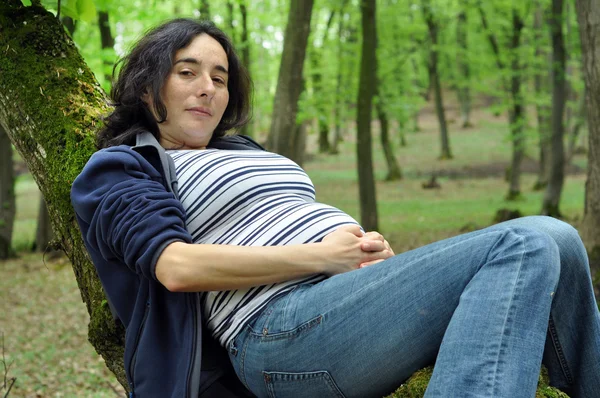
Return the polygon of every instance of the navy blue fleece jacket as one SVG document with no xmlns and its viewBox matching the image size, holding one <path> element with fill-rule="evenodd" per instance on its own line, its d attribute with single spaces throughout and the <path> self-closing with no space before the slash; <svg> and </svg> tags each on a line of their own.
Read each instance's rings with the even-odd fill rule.
<svg viewBox="0 0 600 398">
<path fill-rule="evenodd" d="M 117 316 L 126 328 L 124 364 L 132 395 L 140 397 L 198 397 L 223 375 L 228 366 L 224 351 L 208 338 L 202 339 L 202 323 L 198 293 L 174 293 L 169 291 L 156 279 L 155 268 L 157 260 L 165 247 L 175 241 L 192 242 L 185 226 L 186 213 L 177 197 L 176 180 L 172 170 L 165 170 L 167 155 L 149 133 L 143 133 L 136 147 L 122 145 L 101 150 L 92 156 L 72 185 L 71 198 L 86 247 L 97 270 L 101 282 Z M 215 140 L 212 147 L 224 149 L 262 149 L 259 145 L 248 139 L 237 136 Z"/>
</svg>

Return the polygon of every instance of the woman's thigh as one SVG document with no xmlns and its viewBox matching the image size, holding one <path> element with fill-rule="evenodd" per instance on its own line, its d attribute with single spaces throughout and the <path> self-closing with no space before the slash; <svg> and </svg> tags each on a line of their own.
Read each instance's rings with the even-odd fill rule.
<svg viewBox="0 0 600 398">
<path fill-rule="evenodd" d="M 549 245 L 548 235 L 535 233 L 518 225 L 500 225 L 441 241 L 399 255 L 375 265 L 332 277 L 317 284 L 302 286 L 271 303 L 234 342 L 230 354 L 238 375 L 258 396 L 287 397 L 304 392 L 304 396 L 380 396 L 391 391 L 418 369 L 433 363 L 447 327 L 461 298 L 477 271 L 485 264 L 491 264 L 487 279 L 470 288 L 475 305 L 500 306 L 494 300 L 503 301 L 503 291 L 510 290 L 519 270 L 512 265 L 523 257 L 521 236 L 528 235 L 540 246 Z"/>
</svg>

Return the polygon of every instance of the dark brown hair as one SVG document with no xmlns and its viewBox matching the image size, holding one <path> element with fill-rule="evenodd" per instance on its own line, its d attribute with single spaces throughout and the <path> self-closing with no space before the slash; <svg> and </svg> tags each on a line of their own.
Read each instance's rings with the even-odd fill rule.
<svg viewBox="0 0 600 398">
<path fill-rule="evenodd" d="M 104 127 L 97 133 L 97 147 L 102 148 L 123 144 L 133 145 L 137 134 L 143 131 L 150 131 L 158 140 L 159 132 L 157 122 L 142 97 L 147 92 L 152 93 L 153 107 L 160 122 L 166 120 L 167 111 L 159 93 L 171 70 L 175 53 L 179 50 L 188 46 L 194 38 L 201 34 L 207 34 L 219 42 L 225 51 L 229 65 L 229 77 L 228 82 L 229 102 L 221 120 L 213 133 L 213 137 L 221 137 L 229 130 L 243 127 L 249 120 L 252 83 L 246 70 L 241 63 L 229 38 L 210 21 L 200 21 L 189 19 L 173 19 L 148 31 L 134 47 L 129 54 L 118 61 L 113 71 L 114 76 L 118 65 L 122 65 L 111 91 L 110 95 L 114 109 L 104 120 Z"/>
</svg>

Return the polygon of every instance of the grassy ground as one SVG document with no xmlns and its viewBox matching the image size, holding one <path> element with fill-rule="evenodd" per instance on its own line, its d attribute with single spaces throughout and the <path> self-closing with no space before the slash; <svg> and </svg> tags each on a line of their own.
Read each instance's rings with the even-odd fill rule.
<svg viewBox="0 0 600 398">
<path fill-rule="evenodd" d="M 476 129 L 462 130 L 451 126 L 451 143 L 455 158 L 448 161 L 437 161 L 439 143 L 435 119 L 430 116 L 422 119 L 422 132 L 407 135 L 408 146 L 395 150 L 405 176 L 402 181 L 383 182 L 386 172 L 384 159 L 378 142 L 374 142 L 380 229 L 392 244 L 397 253 L 459 233 L 462 228 L 468 229 L 490 225 L 497 209 L 508 207 L 519 210 L 526 215 L 539 213 L 543 193 L 531 191 L 536 175 L 530 173 L 523 176 L 522 183 L 523 198 L 515 202 L 504 202 L 507 186 L 503 179 L 504 170 L 510 158 L 510 144 L 506 138 L 507 130 L 504 119 L 495 119 L 484 113 L 475 114 Z M 0 263 L 0 333 L 4 333 L 4 353 L 6 362 L 12 364 L 7 376 L 16 378 L 10 397 L 51 397 L 74 396 L 108 397 L 122 395 L 122 391 L 86 339 L 88 317 L 78 291 L 71 268 L 63 261 L 45 264 L 39 254 L 23 254 L 17 259 Z M 305 167 L 316 185 L 318 200 L 339 207 L 358 219 L 359 211 L 353 140 L 349 137 L 341 146 L 342 153 L 336 156 L 314 155 Z M 13 244 L 19 251 L 29 247 L 34 236 L 39 193 L 30 176 L 22 175 L 17 182 L 18 212 Z M 568 175 L 562 197 L 561 208 L 568 221 L 577 224 L 582 217 L 585 175 L 581 173 Z M 433 174 L 437 174 L 441 189 L 425 190 L 420 185 Z M 532 136 L 526 169 L 535 170 L 535 142 Z M 577 158 L 575 163 L 584 168 L 585 159 Z M 0 362 L 0 387 L 2 387 L 2 366 Z"/>
</svg>

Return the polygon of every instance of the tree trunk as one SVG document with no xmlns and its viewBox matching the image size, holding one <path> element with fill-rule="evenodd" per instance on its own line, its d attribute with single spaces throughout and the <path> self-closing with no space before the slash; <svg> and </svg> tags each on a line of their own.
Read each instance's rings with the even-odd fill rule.
<svg viewBox="0 0 600 398">
<path fill-rule="evenodd" d="M 366 231 L 378 230 L 378 220 L 376 194 L 372 157 L 371 117 L 372 101 L 376 84 L 376 68 L 373 68 L 373 62 L 376 62 L 377 35 L 376 30 L 376 0 L 361 0 L 362 42 L 360 76 L 357 103 L 357 161 L 361 219 L 361 224 Z"/>
<path fill-rule="evenodd" d="M 240 0 L 239 7 L 241 15 L 242 20 L 241 43 L 242 49 L 241 47 L 242 62 L 246 69 L 251 77 L 251 69 L 250 46 L 249 35 L 247 19 L 248 15 L 247 14 L 246 0 Z M 253 122 L 251 121 L 241 129 L 240 134 L 248 135 L 249 136 L 253 136 Z"/>
<path fill-rule="evenodd" d="M 200 14 L 200 19 L 203 20 L 211 20 L 210 9 L 209 1 L 207 0 L 200 0 L 199 10 Z"/>
<path fill-rule="evenodd" d="M 342 141 L 342 122 L 344 118 L 343 111 L 345 99 L 341 96 L 343 83 L 343 66 L 344 44 L 341 39 L 336 42 L 338 46 L 337 51 L 338 65 L 336 75 L 335 103 L 334 108 L 334 137 L 330 147 L 330 154 L 339 154 L 338 144 Z M 339 10 L 340 16 L 338 24 L 338 32 L 337 37 L 341 38 L 345 30 L 344 20 L 345 8 L 348 0 L 343 0 Z"/>
<path fill-rule="evenodd" d="M 568 145 L 567 152 L 566 160 L 565 164 L 570 164 L 574 156 L 577 151 L 577 142 L 581 128 L 585 125 L 587 117 L 586 110 L 587 112 L 586 103 L 586 94 L 584 89 L 584 92 L 579 100 L 580 103 L 578 112 L 575 118 L 576 120 L 573 126 L 571 131 L 569 131 Z"/>
<path fill-rule="evenodd" d="M 100 32 L 101 40 L 101 47 L 103 50 L 114 49 L 115 42 L 110 29 L 109 16 L 108 12 L 100 11 L 98 13 L 98 24 Z M 104 73 L 105 79 L 112 87 L 112 70 L 113 62 L 103 53 L 102 59 L 103 57 Z"/>
<path fill-rule="evenodd" d="M 0 4 L 0 46 L 3 50 L 0 63 L 0 123 L 23 158 L 47 202 L 49 211 L 59 243 L 71 261 L 83 300 L 90 315 L 89 341 L 104 358 L 109 369 L 114 372 L 123 386 L 128 388 L 123 367 L 123 352 L 124 330 L 112 320 L 99 279 L 85 249 L 70 201 L 69 193 L 71 184 L 95 149 L 94 131 L 100 122 L 101 116 L 109 111 L 107 99 L 61 24 L 54 16 L 39 6 L 24 7 L 20 0 L 6 0 Z M 28 71 L 26 84 L 23 79 L 23 70 Z"/>
<path fill-rule="evenodd" d="M 319 139 L 318 141 L 320 153 L 326 153 L 330 152 L 329 133 L 329 111 L 326 106 L 322 78 L 322 49 L 326 48 L 328 33 L 335 14 L 335 10 L 331 10 L 321 41 L 321 47 L 313 46 L 309 53 L 311 64 L 313 71 L 312 75 L 313 87 L 313 96 L 317 101 L 316 105 Z"/>
<path fill-rule="evenodd" d="M 15 194 L 14 185 L 15 187 L 15 180 L 12 153 L 12 146 L 8 136 L 3 127 L 3 123 L 0 123 L 0 261 L 9 258 L 12 254 L 12 236 L 16 211 Z"/>
<path fill-rule="evenodd" d="M 546 95 L 547 89 L 550 85 L 548 81 L 547 74 L 543 73 L 541 69 L 537 68 L 534 78 L 534 84 L 537 101 L 536 107 L 539 151 L 539 164 L 538 177 L 533 189 L 537 191 L 545 188 L 548 183 L 550 159 L 550 149 L 549 145 L 550 139 L 550 131 L 551 127 L 549 118 L 550 110 L 548 106 L 541 104 L 541 99 Z M 542 41 L 542 31 L 544 30 L 543 7 L 539 0 L 536 3 L 536 9 L 534 19 L 534 42 L 536 46 L 535 55 L 535 59 L 546 59 L 548 55 L 541 45 Z"/>
<path fill-rule="evenodd" d="M 377 93 L 378 99 L 376 104 L 376 108 L 380 125 L 380 138 L 385 157 L 388 170 L 388 173 L 385 179 L 387 181 L 402 180 L 402 173 L 394 154 L 393 148 L 389 138 L 389 122 L 384 108 L 383 99 L 380 93 Z"/>
<path fill-rule="evenodd" d="M 518 14 L 517 10 L 513 8 L 512 13 L 512 21 L 513 29 L 510 47 L 511 67 L 510 91 L 511 99 L 511 108 L 509 111 L 509 118 L 512 140 L 512 156 L 509 177 L 509 191 L 506 198 L 508 200 L 513 200 L 520 197 L 520 187 L 521 165 L 524 154 L 524 145 L 525 143 L 523 131 L 525 122 L 524 105 L 524 101 L 521 86 L 521 66 L 518 51 L 520 45 L 521 33 L 524 25 L 522 20 Z"/>
<path fill-rule="evenodd" d="M 583 70 L 586 90 L 588 124 L 589 132 L 588 138 L 589 144 L 587 179 L 586 184 L 584 214 L 581 230 L 583 239 L 590 254 L 590 262 L 593 271 L 597 273 L 600 269 L 600 0 L 576 0 L 576 5 L 582 49 Z"/>
<path fill-rule="evenodd" d="M 543 201 L 541 213 L 555 217 L 560 217 L 559 204 L 564 181 L 564 171 L 565 161 L 563 135 L 564 127 L 563 123 L 567 92 L 565 75 L 566 67 L 566 52 L 562 27 L 563 17 L 563 10 L 564 0 L 552 0 L 552 8 L 549 22 L 552 42 L 553 53 L 552 60 L 552 77 L 553 85 L 552 102 L 551 125 L 552 129 L 551 144 L 551 166 L 549 179 Z"/>
<path fill-rule="evenodd" d="M 443 102 L 441 84 L 438 69 L 438 31 L 439 27 L 432 13 L 430 0 L 422 0 L 422 8 L 425 21 L 427 25 L 431 42 L 429 52 L 429 60 L 428 65 L 430 80 L 430 84 L 434 91 L 435 106 L 440 128 L 441 151 L 439 159 L 452 159 L 452 154 L 450 148 L 449 137 Z"/>
<path fill-rule="evenodd" d="M 53 239 L 53 232 L 50 217 L 44 198 L 40 197 L 39 201 L 36 234 L 35 242 L 33 248 L 34 251 L 44 252 L 48 249 L 49 245 Z"/>
<path fill-rule="evenodd" d="M 307 43 L 310 30 L 310 24 L 313 0 L 292 0 L 290 6 L 284 39 L 283 50 L 279 72 L 277 87 L 274 100 L 273 113 L 268 142 L 268 148 L 295 161 L 294 155 L 296 151 L 293 147 L 294 143 L 292 136 L 296 122 L 298 102 L 302 89 L 302 75 Z"/>
<path fill-rule="evenodd" d="M 239 50 L 239 44 L 236 38 L 236 31 L 234 23 L 234 5 L 233 0 L 227 0 L 226 3 L 227 13 L 225 21 L 225 25 L 228 30 L 228 34 L 230 38 L 233 43 L 238 43 L 237 47 Z"/>
<path fill-rule="evenodd" d="M 460 0 L 460 11 L 458 15 L 457 28 L 457 40 L 458 48 L 456 61 L 459 75 L 459 80 L 457 86 L 457 94 L 460 108 L 461 120 L 461 124 L 462 128 L 472 127 L 470 119 L 471 106 L 470 85 L 470 68 L 468 58 L 468 20 L 467 16 L 468 10 L 468 0 Z"/>
</svg>

